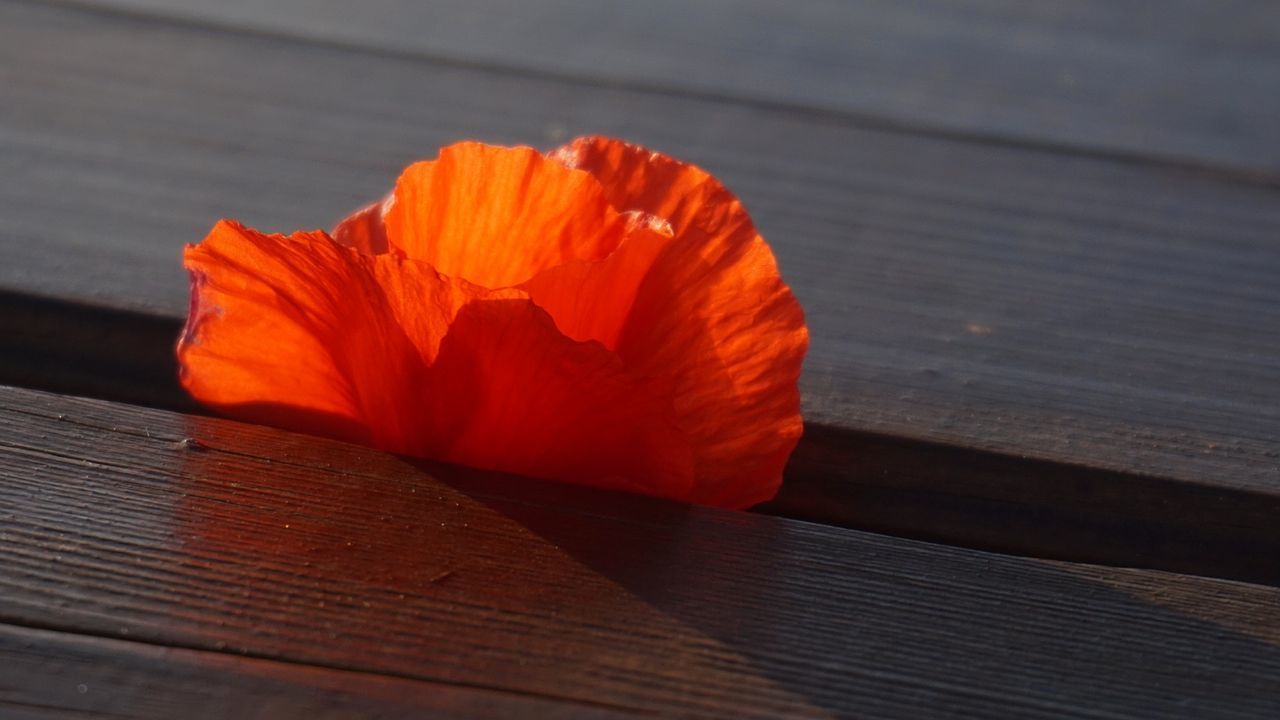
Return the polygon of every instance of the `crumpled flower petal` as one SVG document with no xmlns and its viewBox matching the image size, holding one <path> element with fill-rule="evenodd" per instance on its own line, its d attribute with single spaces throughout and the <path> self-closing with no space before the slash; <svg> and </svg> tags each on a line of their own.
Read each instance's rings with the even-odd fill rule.
<svg viewBox="0 0 1280 720">
<path fill-rule="evenodd" d="M 619 247 L 606 258 L 597 261 L 575 260 L 543 271 L 519 286 L 527 291 L 537 304 L 549 312 L 562 332 L 572 338 L 583 341 L 595 340 L 611 350 L 616 350 L 619 337 L 629 317 L 641 284 L 649 274 L 654 262 L 672 240 L 671 227 L 653 216 L 633 215 L 633 227 Z"/>
<path fill-rule="evenodd" d="M 229 222 L 218 225 L 202 245 L 186 251 L 194 295 L 189 327 L 179 347 L 184 383 L 196 398 L 237 417 L 334 436 L 395 451 L 515 473 L 627 489 L 724 507 L 746 507 L 772 497 L 802 429 L 797 382 L 808 341 L 802 310 L 781 278 L 772 254 L 736 197 L 703 169 L 609 138 L 583 138 L 544 156 L 532 150 L 461 143 L 445 148 L 436 160 L 409 166 L 389 196 L 340 222 L 331 238 L 320 232 L 268 237 Z"/>
<path fill-rule="evenodd" d="M 518 290 L 491 291 L 440 275 L 428 265 L 389 254 L 370 256 L 342 246 L 321 232 L 272 237 L 223 220 L 202 243 L 185 251 L 198 303 L 178 348 L 183 382 L 193 397 L 231 417 L 298 429 L 407 454 L 520 474 L 675 496 L 686 494 L 692 481 L 689 444 L 674 425 L 669 386 L 630 375 L 617 358 L 597 344 L 579 343 L 559 333 L 550 317 Z"/>
<path fill-rule="evenodd" d="M 677 428 L 669 384 L 659 379 L 638 380 L 628 373 L 618 358 L 597 344 L 576 342 L 559 333 L 549 315 L 526 299 L 473 302 L 462 308 L 440 348 L 439 356 L 427 373 L 427 389 L 433 422 L 427 434 L 450 438 L 446 446 L 433 439 L 421 455 L 484 468 L 676 497 L 685 497 L 693 487 L 692 456 L 687 439 Z"/>
<path fill-rule="evenodd" d="M 544 269 L 575 260 L 599 260 L 615 250 L 629 230 L 629 220 L 610 206 L 601 187 L 589 174 L 570 169 L 530 148 L 500 148 L 466 141 L 444 148 L 436 160 L 413 164 L 400 176 L 384 218 L 389 243 L 408 257 L 428 263 L 442 273 L 493 289 L 517 285 Z"/>
</svg>

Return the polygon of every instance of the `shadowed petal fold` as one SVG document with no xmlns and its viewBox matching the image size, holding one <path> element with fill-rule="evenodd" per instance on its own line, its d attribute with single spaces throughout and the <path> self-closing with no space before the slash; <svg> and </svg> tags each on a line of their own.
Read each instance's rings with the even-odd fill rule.
<svg viewBox="0 0 1280 720">
<path fill-rule="evenodd" d="M 391 201 L 389 197 L 383 200 L 373 203 L 357 211 L 340 222 L 333 230 L 333 239 L 340 244 L 354 248 L 366 254 L 377 254 L 389 252 L 389 245 L 385 229 L 384 215 L 389 208 Z"/>
<path fill-rule="evenodd" d="M 539 306 L 547 310 L 563 333 L 577 340 L 595 340 L 611 350 L 616 349 L 619 336 L 630 314 L 637 292 L 657 257 L 672 240 L 670 225 L 650 215 L 632 214 L 631 228 L 621 245 L 608 257 L 595 262 L 579 260 L 545 270 L 521 285 Z"/>
<path fill-rule="evenodd" d="M 687 439 L 677 426 L 669 384 L 659 380 L 637 380 L 615 355 L 596 343 L 576 342 L 560 333 L 547 313 L 525 298 L 471 302 L 459 312 L 428 374 L 430 416 L 437 422 L 423 434 L 430 438 L 449 438 L 446 444 L 433 444 L 424 455 L 478 467 L 680 498 L 688 497 L 693 481 L 692 455 Z"/>
</svg>

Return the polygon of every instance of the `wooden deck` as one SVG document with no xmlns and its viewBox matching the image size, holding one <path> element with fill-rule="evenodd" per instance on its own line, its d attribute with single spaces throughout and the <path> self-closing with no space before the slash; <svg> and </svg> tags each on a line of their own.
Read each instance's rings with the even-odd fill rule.
<svg viewBox="0 0 1280 720">
<path fill-rule="evenodd" d="M 1277 717 L 1280 708 L 1280 8 L 1266 0 L 1220 2 L 770 2 L 372 1 L 0 0 L 0 602 L 0 717 L 486 717 L 678 715 L 733 717 Z M 187 304 L 178 251 L 225 215 L 274 231 L 322 226 L 384 191 L 402 166 L 462 137 L 548 147 L 585 132 L 618 135 L 696 162 L 720 176 L 750 208 L 808 314 L 813 344 L 802 381 L 806 432 L 779 498 L 756 513 L 728 513 L 409 462 L 375 452 L 205 417 L 177 389 L 171 348 Z"/>
</svg>

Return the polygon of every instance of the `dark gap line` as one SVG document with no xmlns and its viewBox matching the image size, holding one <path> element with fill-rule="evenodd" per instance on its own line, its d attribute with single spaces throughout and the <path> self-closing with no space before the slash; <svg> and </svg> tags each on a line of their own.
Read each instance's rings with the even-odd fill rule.
<svg viewBox="0 0 1280 720">
<path fill-rule="evenodd" d="M 1280 522 L 1280 494 L 1217 487 L 1173 478 L 1107 469 L 807 422 L 804 437 L 791 458 L 779 497 L 754 510 L 779 516 L 1003 554 L 1125 568 L 1141 568 L 1280 587 Z"/>
</svg>

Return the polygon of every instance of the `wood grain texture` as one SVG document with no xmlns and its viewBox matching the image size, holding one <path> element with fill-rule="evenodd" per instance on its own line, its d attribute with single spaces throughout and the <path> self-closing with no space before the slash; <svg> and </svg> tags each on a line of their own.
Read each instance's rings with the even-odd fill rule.
<svg viewBox="0 0 1280 720">
<path fill-rule="evenodd" d="M 0 622 L 458 685 L 595 708 L 708 717 L 891 717 L 1016 715 L 1023 718 L 1268 717 L 1280 710 L 1280 590 L 1246 584 L 1006 557 L 749 514 L 693 508 L 644 498 L 413 464 L 380 453 L 247 425 L 5 388 L 0 395 Z"/>
<path fill-rule="evenodd" d="M 1049 463 L 1057 470 L 947 487 L 951 499 L 981 505 L 1033 502 L 1096 507 L 1116 524 L 1159 521 L 1165 495 L 1129 494 L 1116 505 L 1096 479 L 1115 472 L 1147 491 L 1151 477 L 1188 485 L 1227 509 L 1206 523 L 1240 524 L 1233 511 L 1280 492 L 1280 332 L 1280 253 L 1280 187 L 1206 173 L 869 129 L 828 117 L 560 81 L 43 5 L 3 2 L 0 10 L 0 284 L 12 297 L 37 296 L 164 316 L 175 323 L 185 310 L 187 288 L 177 260 L 181 243 L 198 240 L 218 216 L 233 216 L 272 231 L 322 226 L 385 190 L 403 164 L 461 136 L 548 146 L 584 131 L 621 135 L 698 162 L 727 180 L 751 209 L 807 311 L 814 341 L 802 383 L 811 436 L 828 438 L 809 467 L 795 466 L 790 483 L 818 477 L 825 506 L 852 508 L 864 496 L 858 438 L 893 437 Z M 95 343 L 70 342 L 65 355 L 92 367 L 106 350 Z M 911 492 L 899 493 L 895 523 L 912 523 Z M 966 520 L 975 538 L 993 527 L 977 509 Z M 1055 543 L 1056 529 L 1032 530 L 1030 546 Z M 1094 474 L 1092 483 L 1071 483 L 1063 468 Z"/>
<path fill-rule="evenodd" d="M 4 668 L 0 689 L 0 716 L 8 720 L 38 720 L 100 718 L 139 720 L 316 720 L 419 720 L 423 718 L 614 718 L 635 716 L 607 709 L 454 685 L 242 657 L 226 653 L 157 646 L 143 643 L 0 624 L 0 660 Z"/>
<path fill-rule="evenodd" d="M 1280 9 L 1267 0 L 1234 0 L 1225 3 L 1092 0 L 1064 5 L 1053 0 L 861 0 L 809 0 L 782 4 L 765 0 L 663 0 L 637 3 L 567 0 L 533 3 L 516 0 L 374 1 L 358 3 L 305 0 L 100 0 L 96 4 L 245 28 L 585 80 L 835 112 L 865 123 L 898 124 L 922 130 L 1227 165 L 1273 174 L 1280 169 Z"/>
</svg>

